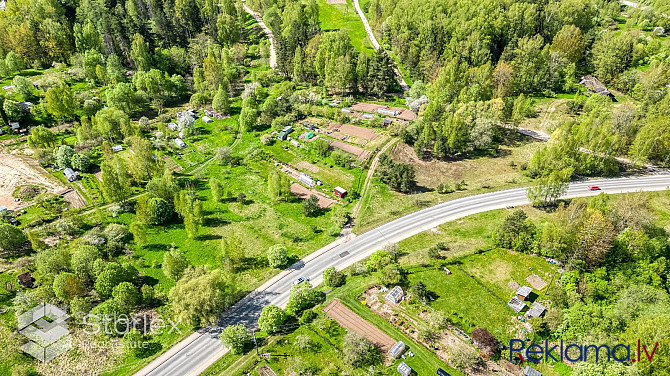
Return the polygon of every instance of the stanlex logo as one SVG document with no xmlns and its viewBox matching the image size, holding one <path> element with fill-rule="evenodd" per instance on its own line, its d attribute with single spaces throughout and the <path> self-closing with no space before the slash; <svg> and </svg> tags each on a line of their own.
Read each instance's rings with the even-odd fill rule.
<svg viewBox="0 0 670 376">
<path fill-rule="evenodd" d="M 70 335 L 65 320 L 69 317 L 66 312 L 53 305 L 41 303 L 18 317 L 18 328 L 19 332 L 31 341 L 21 347 L 23 351 L 42 361 L 48 361 L 63 353 L 72 347 L 72 340 Z"/>
<path fill-rule="evenodd" d="M 637 349 L 633 348 L 631 353 L 631 345 L 618 344 L 612 347 L 608 345 L 597 345 L 565 344 L 563 340 L 551 347 L 547 339 L 543 344 L 531 344 L 526 347 L 526 342 L 518 339 L 511 339 L 509 344 L 510 354 L 510 362 L 513 362 L 514 355 L 517 354 L 521 359 L 536 363 L 542 361 L 547 361 L 552 360 L 558 362 L 568 361 L 573 362 L 587 361 L 587 359 L 595 360 L 595 362 L 603 361 L 632 362 L 639 362 L 647 360 L 651 363 L 658 347 L 658 342 L 656 342 L 651 350 L 638 339 L 637 344 Z"/>
</svg>

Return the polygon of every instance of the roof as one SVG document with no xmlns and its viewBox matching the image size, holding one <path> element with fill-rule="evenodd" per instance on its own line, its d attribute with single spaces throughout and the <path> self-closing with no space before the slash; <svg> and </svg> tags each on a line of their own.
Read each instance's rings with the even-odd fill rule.
<svg viewBox="0 0 670 376">
<path fill-rule="evenodd" d="M 210 123 L 214 121 L 209 117 L 207 116 L 204 116 L 201 119 L 206 123 Z"/>
<path fill-rule="evenodd" d="M 394 288 L 390 290 L 388 294 L 386 295 L 386 299 L 391 301 L 395 303 L 399 303 L 403 298 L 404 297 L 404 293 L 401 287 L 399 286 L 395 286 Z"/>
<path fill-rule="evenodd" d="M 72 169 L 71 168 L 67 168 L 64 170 L 64 174 L 69 177 L 72 176 L 76 176 L 76 172 Z"/>
<path fill-rule="evenodd" d="M 314 133 L 311 131 L 309 132 L 305 135 L 306 140 L 307 139 L 310 139 L 314 137 Z"/>
<path fill-rule="evenodd" d="M 26 284 L 24 283 L 34 282 L 34 278 L 33 277 L 29 272 L 26 272 L 17 276 L 17 280 L 18 280 L 20 284 Z"/>
<path fill-rule="evenodd" d="M 405 363 L 403 362 L 402 362 L 398 365 L 397 370 L 400 374 L 404 376 L 408 376 L 411 375 L 412 371 L 412 368 Z"/>
<path fill-rule="evenodd" d="M 603 95 L 607 95 L 613 97 L 613 94 L 596 78 L 590 75 L 586 75 L 581 78 L 580 84 L 584 86 L 589 90 L 595 93 Z"/>
<path fill-rule="evenodd" d="M 111 147 L 114 152 L 118 152 L 123 150 L 123 146 L 121 145 L 115 145 Z"/>
<path fill-rule="evenodd" d="M 180 147 L 186 147 L 186 143 L 182 140 L 180 138 L 176 138 L 175 140 L 175 144 Z"/>
<path fill-rule="evenodd" d="M 530 366 L 526 366 L 524 370 L 523 371 L 523 375 L 526 376 L 542 376 L 542 373 L 535 369 Z"/>
<path fill-rule="evenodd" d="M 403 341 L 399 341 L 393 346 L 389 352 L 389 355 L 393 357 L 396 357 L 402 353 L 405 348 L 405 344 Z"/>
<path fill-rule="evenodd" d="M 545 307 L 540 304 L 541 303 L 533 302 L 529 310 L 526 314 L 527 317 L 531 318 L 536 317 L 540 317 L 545 311 Z"/>
<path fill-rule="evenodd" d="M 169 129 L 173 130 L 173 131 L 178 129 L 178 125 L 175 123 L 174 122 L 170 122 L 167 126 Z"/>
<path fill-rule="evenodd" d="M 337 186 L 333 189 L 336 191 L 341 192 L 339 193 L 343 193 L 348 192 L 345 189 L 339 186 Z"/>
<path fill-rule="evenodd" d="M 515 294 L 524 297 L 528 297 L 532 292 L 532 288 L 525 285 L 523 286 L 522 286 L 517 289 Z"/>
<path fill-rule="evenodd" d="M 11 122 L 9 122 L 9 126 L 13 129 L 19 129 L 20 127 L 20 123 L 15 121 Z"/>
<path fill-rule="evenodd" d="M 510 299 L 511 300 L 507 303 L 510 308 L 511 308 L 517 313 L 522 311 L 526 306 L 524 302 L 519 299 L 515 296 Z"/>
</svg>

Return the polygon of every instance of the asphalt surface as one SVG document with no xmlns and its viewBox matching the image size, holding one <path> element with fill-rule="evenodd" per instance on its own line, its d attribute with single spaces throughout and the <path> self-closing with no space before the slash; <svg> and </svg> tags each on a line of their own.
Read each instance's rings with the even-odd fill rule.
<svg viewBox="0 0 670 376">
<path fill-rule="evenodd" d="M 333 266 L 340 270 L 368 257 L 375 251 L 381 249 L 387 244 L 397 242 L 444 223 L 470 215 L 497 209 L 528 204 L 525 187 L 469 196 L 442 203 L 404 216 L 346 241 L 341 239 L 319 250 L 288 268 L 233 306 L 222 316 L 220 327 L 203 329 L 177 345 L 140 371 L 137 375 L 166 376 L 198 375 L 226 353 L 217 337 L 222 327 L 232 324 L 244 323 L 251 328 L 255 327 L 262 308 L 270 304 L 284 307 L 287 302 L 293 282 L 300 277 L 308 277 L 314 286 L 322 283 L 322 273 L 328 267 Z M 572 183 L 563 198 L 568 198 L 597 195 L 602 192 L 614 194 L 641 191 L 657 191 L 667 189 L 670 185 L 670 174 L 637 177 L 595 180 Z M 592 184 L 600 187 L 601 191 L 591 191 L 587 188 Z"/>
</svg>

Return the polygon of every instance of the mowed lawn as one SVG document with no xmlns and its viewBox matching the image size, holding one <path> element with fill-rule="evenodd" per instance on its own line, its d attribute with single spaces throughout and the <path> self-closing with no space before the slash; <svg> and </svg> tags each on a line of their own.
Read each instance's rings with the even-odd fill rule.
<svg viewBox="0 0 670 376">
<path fill-rule="evenodd" d="M 374 51 L 368 38 L 363 24 L 355 10 L 351 0 L 347 0 L 347 4 L 327 4 L 327 0 L 318 0 L 320 26 L 323 31 L 333 31 L 342 29 L 346 30 L 351 40 L 352 45 L 359 51 L 364 50 L 371 54 Z"/>
</svg>

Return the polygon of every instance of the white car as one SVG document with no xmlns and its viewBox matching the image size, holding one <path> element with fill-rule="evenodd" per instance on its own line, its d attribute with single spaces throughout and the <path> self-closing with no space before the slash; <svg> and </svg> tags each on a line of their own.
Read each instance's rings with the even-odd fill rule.
<svg viewBox="0 0 670 376">
<path fill-rule="evenodd" d="M 294 281 L 293 285 L 297 285 L 302 283 L 306 281 L 309 281 L 309 278 L 305 277 L 301 277 L 299 278 L 295 281 Z"/>
</svg>

